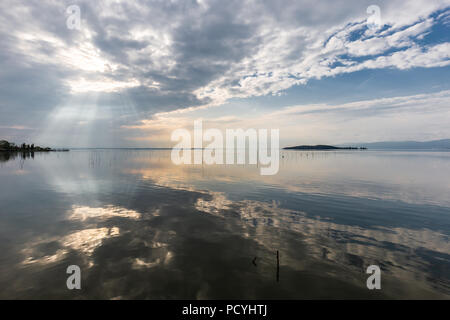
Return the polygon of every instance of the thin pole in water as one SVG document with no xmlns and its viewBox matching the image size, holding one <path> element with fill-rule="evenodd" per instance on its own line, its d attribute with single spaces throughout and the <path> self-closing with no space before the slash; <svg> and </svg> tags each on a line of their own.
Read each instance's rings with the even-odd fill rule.
<svg viewBox="0 0 450 320">
<path fill-rule="evenodd" d="M 277 270 L 276 277 L 276 281 L 279 282 L 279 252 L 277 249 Z"/>
</svg>

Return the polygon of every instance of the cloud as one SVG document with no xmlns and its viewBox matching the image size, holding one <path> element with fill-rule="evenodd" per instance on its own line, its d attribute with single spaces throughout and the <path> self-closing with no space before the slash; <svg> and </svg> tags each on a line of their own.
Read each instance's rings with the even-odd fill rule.
<svg viewBox="0 0 450 320">
<path fill-rule="evenodd" d="M 59 1 L 15 1 L 5 0 L 0 3 L 0 96 L 1 126 L 33 126 L 46 120 L 56 109 L 67 108 L 67 104 L 85 99 L 94 109 L 111 111 L 111 119 L 115 119 L 117 110 L 137 118 L 150 117 L 157 113 L 186 109 L 221 105 L 230 98 L 244 98 L 281 93 L 292 86 L 305 84 L 310 80 L 368 69 L 393 68 L 398 69 L 440 67 L 449 65 L 449 43 L 440 41 L 429 42 L 423 41 L 437 23 L 446 24 L 449 1 L 380 1 L 382 27 L 376 31 L 367 29 L 367 8 L 372 1 L 338 1 L 315 3 L 308 1 L 194 1 Z M 66 27 L 67 7 L 74 4 L 81 6 L 81 30 L 70 30 Z M 127 100 L 127 106 L 121 105 L 124 99 L 117 99 L 118 93 Z"/>
<path fill-rule="evenodd" d="M 291 106 L 265 115 L 257 121 L 262 124 L 270 121 L 271 125 L 280 127 L 284 145 L 303 143 L 307 144 L 314 143 L 334 144 L 338 143 L 383 141 L 416 140 L 420 141 L 437 139 L 450 136 L 448 125 L 450 118 L 450 91 L 446 90 L 437 93 L 423 94 L 366 100 L 332 105 L 328 104 Z"/>
<path fill-rule="evenodd" d="M 217 128 L 224 131 L 229 128 L 267 128 L 280 129 L 280 144 L 284 146 L 296 144 L 330 144 L 366 142 L 390 140 L 430 140 L 450 136 L 450 130 L 448 126 L 450 119 L 450 89 L 435 93 L 423 94 L 366 100 L 337 104 L 312 104 L 288 106 L 275 111 L 256 114 L 252 116 L 238 116 L 210 117 L 207 112 L 198 111 L 194 112 L 157 114 L 151 119 L 142 120 L 138 125 L 126 125 L 123 129 L 131 131 L 138 130 L 153 146 L 166 147 L 171 147 L 170 136 L 172 131 L 178 128 L 193 129 L 193 120 L 202 119 L 204 128 Z"/>
<path fill-rule="evenodd" d="M 354 102 L 335 105 L 322 104 L 314 105 L 306 105 L 290 106 L 268 114 L 269 117 L 280 116 L 280 115 L 287 116 L 316 113 L 340 113 L 344 111 L 358 116 L 370 114 L 386 114 L 387 111 L 398 113 L 408 111 L 427 112 L 436 111 L 441 112 L 446 111 L 450 105 L 450 90 L 447 90 L 430 94 L 422 94 L 410 96 L 405 96 L 358 101 Z"/>
<path fill-rule="evenodd" d="M 405 48 L 413 46 L 414 44 L 413 38 L 423 34 L 428 31 L 429 31 L 433 24 L 433 19 L 428 19 L 411 26 L 410 26 L 405 29 L 386 36 L 375 36 L 364 39 L 355 40 L 342 45 L 346 47 L 347 53 L 351 56 L 368 56 L 379 55 L 392 48 Z"/>
</svg>

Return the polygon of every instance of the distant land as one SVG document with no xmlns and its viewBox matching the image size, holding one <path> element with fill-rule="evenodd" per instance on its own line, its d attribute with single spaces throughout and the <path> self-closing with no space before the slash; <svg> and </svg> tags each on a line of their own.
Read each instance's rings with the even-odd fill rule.
<svg viewBox="0 0 450 320">
<path fill-rule="evenodd" d="M 367 148 L 363 147 L 339 147 L 327 145 L 312 145 L 314 146 L 308 145 L 302 145 L 298 146 L 286 147 L 282 149 L 289 150 L 364 150 Z"/>
<path fill-rule="evenodd" d="M 343 145 L 332 146 L 330 145 L 303 145 L 287 147 L 282 149 L 289 150 L 354 150 L 377 149 L 400 150 L 450 150 L 450 139 L 439 139 L 441 140 L 423 141 L 385 141 L 366 143 L 350 143 Z M 361 147 L 355 147 L 356 145 Z M 352 145 L 354 146 L 347 146 Z"/>
<path fill-rule="evenodd" d="M 0 140 L 0 151 L 3 152 L 40 152 L 61 151 L 70 151 L 67 149 L 53 149 L 49 147 L 43 147 L 23 143 L 22 145 L 16 145 L 13 143 L 9 142 L 5 140 Z"/>
<path fill-rule="evenodd" d="M 386 141 L 367 143 L 358 143 L 358 145 L 362 145 L 370 149 L 389 149 L 412 150 L 439 150 L 446 149 L 450 150 L 450 139 L 440 139 L 442 140 L 422 141 Z"/>
</svg>

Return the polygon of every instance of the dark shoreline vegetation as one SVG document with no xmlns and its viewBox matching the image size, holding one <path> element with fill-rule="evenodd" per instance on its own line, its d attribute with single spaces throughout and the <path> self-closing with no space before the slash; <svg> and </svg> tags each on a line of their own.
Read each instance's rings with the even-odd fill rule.
<svg viewBox="0 0 450 320">
<path fill-rule="evenodd" d="M 367 148 L 365 147 L 339 147 L 327 145 L 316 145 L 312 146 L 306 145 L 299 145 L 301 146 L 286 147 L 282 149 L 287 150 L 367 150 Z"/>
<path fill-rule="evenodd" d="M 65 152 L 70 150 L 68 149 L 53 149 L 49 147 L 44 147 L 36 146 L 32 143 L 31 145 L 23 143 L 22 145 L 18 146 L 5 140 L 0 140 L 0 162 L 6 162 L 19 156 L 24 159 L 34 158 L 34 152 Z"/>
<path fill-rule="evenodd" d="M 0 140 L 0 152 L 41 152 L 62 151 L 69 151 L 69 149 L 53 149 L 49 147 L 43 147 L 23 143 L 19 146 L 14 143 L 11 143 L 5 140 Z"/>
</svg>

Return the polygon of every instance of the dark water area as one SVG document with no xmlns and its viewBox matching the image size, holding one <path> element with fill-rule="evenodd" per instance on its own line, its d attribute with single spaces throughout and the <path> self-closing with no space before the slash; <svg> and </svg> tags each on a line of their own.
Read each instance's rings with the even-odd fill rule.
<svg viewBox="0 0 450 320">
<path fill-rule="evenodd" d="M 309 299 L 316 298 L 335 299 L 358 298 L 381 299 L 450 299 L 450 152 L 390 151 L 280 151 L 280 171 L 274 176 L 262 176 L 256 165 L 173 165 L 169 150 L 73 150 L 69 152 L 37 153 L 26 155 L 0 155 L 0 299 L 219 299 L 224 298 L 241 299 Z M 66 285 L 68 265 L 78 265 L 81 270 L 81 290 L 68 290 Z M 381 268 L 381 290 L 368 290 L 366 268 L 375 264 Z M 279 254 L 279 272 L 277 280 L 277 250 Z"/>
</svg>

